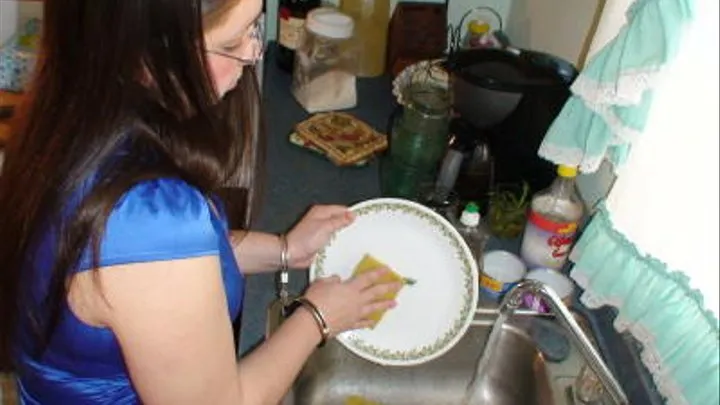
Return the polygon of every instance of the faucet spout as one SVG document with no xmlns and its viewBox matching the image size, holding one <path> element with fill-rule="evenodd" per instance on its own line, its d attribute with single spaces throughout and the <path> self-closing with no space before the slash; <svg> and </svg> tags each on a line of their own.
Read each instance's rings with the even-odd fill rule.
<svg viewBox="0 0 720 405">
<path fill-rule="evenodd" d="M 537 281 L 527 280 L 521 282 L 507 293 L 500 305 L 499 312 L 511 316 L 521 305 L 523 295 L 529 292 L 543 297 L 549 305 L 551 312 L 560 320 L 564 327 L 570 331 L 571 338 L 584 358 L 588 365 L 598 378 L 605 389 L 617 405 L 629 405 L 627 397 L 618 381 L 613 375 L 590 340 L 585 334 L 559 296 L 550 288 L 546 285 Z M 501 316 L 499 320 L 505 318 Z"/>
</svg>

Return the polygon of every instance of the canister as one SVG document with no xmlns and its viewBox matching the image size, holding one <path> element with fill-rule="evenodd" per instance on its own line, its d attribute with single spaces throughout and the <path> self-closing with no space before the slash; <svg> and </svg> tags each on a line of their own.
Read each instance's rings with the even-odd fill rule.
<svg viewBox="0 0 720 405">
<path fill-rule="evenodd" d="M 480 289 L 487 297 L 498 300 L 513 287 L 522 280 L 526 273 L 526 267 L 519 257 L 507 251 L 501 250 L 494 250 L 486 253 L 483 257 L 483 269 L 480 282 Z"/>
</svg>

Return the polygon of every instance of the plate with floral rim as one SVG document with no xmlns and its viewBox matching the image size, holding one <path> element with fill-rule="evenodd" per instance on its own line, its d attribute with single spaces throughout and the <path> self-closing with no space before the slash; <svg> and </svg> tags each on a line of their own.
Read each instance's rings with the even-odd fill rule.
<svg viewBox="0 0 720 405">
<path fill-rule="evenodd" d="M 478 297 L 478 269 L 469 248 L 455 228 L 443 217 L 424 206 L 408 200 L 389 198 L 379 198 L 365 201 L 350 207 L 356 217 L 351 225 L 337 232 L 323 249 L 319 251 L 310 268 L 309 277 L 311 281 L 317 278 L 337 275 L 344 279 L 349 278 L 357 264 L 367 253 L 386 264 L 400 275 L 415 282 L 404 286 L 397 296 L 397 306 L 388 312 L 374 328 L 349 331 L 339 334 L 337 340 L 351 352 L 371 362 L 389 366 L 410 366 L 424 363 L 441 356 L 453 347 L 463 336 L 473 318 Z"/>
</svg>

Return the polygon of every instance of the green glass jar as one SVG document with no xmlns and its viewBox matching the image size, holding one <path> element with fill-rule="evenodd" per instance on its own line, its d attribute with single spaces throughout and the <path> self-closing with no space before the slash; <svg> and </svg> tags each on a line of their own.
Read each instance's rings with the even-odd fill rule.
<svg viewBox="0 0 720 405">
<path fill-rule="evenodd" d="M 395 117 L 391 118 L 392 122 L 389 140 L 389 150 L 382 163 L 381 172 L 381 188 L 384 196 L 417 199 L 422 186 L 434 182 L 439 166 L 447 148 L 450 116 L 450 104 L 448 90 L 424 83 L 418 83 L 406 90 L 407 102 Z"/>
</svg>

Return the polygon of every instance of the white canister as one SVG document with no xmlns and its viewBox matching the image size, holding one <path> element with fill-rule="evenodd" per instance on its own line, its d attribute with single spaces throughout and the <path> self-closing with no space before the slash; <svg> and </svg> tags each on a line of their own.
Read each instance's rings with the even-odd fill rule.
<svg viewBox="0 0 720 405">
<path fill-rule="evenodd" d="M 494 250 L 486 253 L 483 257 L 483 269 L 480 282 L 480 289 L 486 295 L 496 300 L 500 299 L 506 293 L 520 281 L 522 280 L 526 273 L 526 268 L 522 260 L 517 256 L 509 252 L 501 250 Z"/>
<path fill-rule="evenodd" d="M 568 277 L 557 271 L 552 269 L 541 268 L 535 269 L 527 273 L 525 279 L 541 282 L 551 288 L 561 299 L 566 306 L 570 306 L 574 289 L 574 284 Z M 549 313 L 549 306 L 545 300 L 531 293 L 528 293 L 523 296 L 522 302 L 526 307 L 542 313 Z"/>
<path fill-rule="evenodd" d="M 354 29 L 354 22 L 352 18 L 333 7 L 319 7 L 308 13 L 305 25 L 307 33 L 302 44 L 295 52 L 296 58 L 292 86 L 292 92 L 297 101 L 310 113 L 349 109 L 356 106 L 357 102 L 355 70 L 356 58 L 351 40 Z"/>
</svg>

